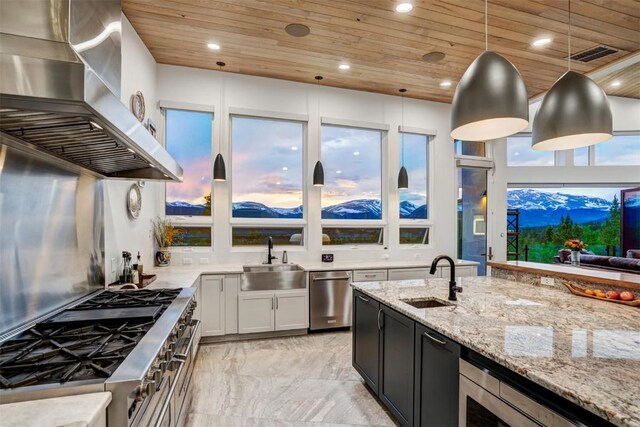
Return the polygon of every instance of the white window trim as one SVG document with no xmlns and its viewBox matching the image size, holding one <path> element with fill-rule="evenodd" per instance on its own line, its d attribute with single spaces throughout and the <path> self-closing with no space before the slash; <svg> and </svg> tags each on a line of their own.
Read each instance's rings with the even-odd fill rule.
<svg viewBox="0 0 640 427">
<path fill-rule="evenodd" d="M 251 109 L 239 107 L 229 107 L 229 117 L 236 116 L 241 116 L 260 119 L 303 122 L 308 123 L 310 117 L 306 114 L 290 113 L 267 110 Z"/>
<path fill-rule="evenodd" d="M 211 113 L 211 151 L 212 155 L 211 162 L 211 167 L 213 168 L 214 155 L 215 125 L 215 111 L 214 105 L 189 103 L 166 100 L 161 100 L 158 103 L 162 117 L 162 144 L 166 150 L 166 121 L 167 119 L 166 110 L 176 110 Z M 214 199 L 213 175 L 210 186 L 211 192 L 211 216 L 205 216 L 171 215 L 166 215 L 166 182 L 162 189 L 162 216 L 170 220 L 175 226 L 210 226 L 213 233 Z M 213 235 L 212 236 L 212 244 L 206 248 L 213 248 Z M 205 247 L 193 247 L 196 248 L 203 248 Z"/>
<path fill-rule="evenodd" d="M 369 122 L 329 117 L 321 116 L 321 125 L 335 126 L 342 127 L 357 128 L 366 130 L 383 131 L 388 132 L 390 127 L 389 124 L 383 123 Z"/>
</svg>

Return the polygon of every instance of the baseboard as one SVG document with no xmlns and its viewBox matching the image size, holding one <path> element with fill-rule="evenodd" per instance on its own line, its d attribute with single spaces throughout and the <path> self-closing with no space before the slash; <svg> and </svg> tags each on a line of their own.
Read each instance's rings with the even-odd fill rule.
<svg viewBox="0 0 640 427">
<path fill-rule="evenodd" d="M 235 334 L 216 336 L 202 336 L 199 343 L 204 344 L 240 341 L 260 339 L 277 338 L 304 335 L 308 334 L 308 329 L 301 329 L 282 331 L 273 331 L 260 333 L 240 334 Z"/>
</svg>

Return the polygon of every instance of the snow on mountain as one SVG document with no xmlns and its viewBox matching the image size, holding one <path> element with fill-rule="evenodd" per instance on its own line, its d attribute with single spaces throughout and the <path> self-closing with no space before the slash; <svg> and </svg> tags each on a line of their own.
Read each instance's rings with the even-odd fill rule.
<svg viewBox="0 0 640 427">
<path fill-rule="evenodd" d="M 165 205 L 165 211 L 167 215 L 201 215 L 206 208 L 205 204 L 192 204 L 188 202 L 182 201 L 174 201 L 172 202 L 167 202 Z"/>
<path fill-rule="evenodd" d="M 322 218 L 327 219 L 382 219 L 382 210 L 380 200 L 374 199 L 360 199 L 341 203 L 336 205 L 329 206 L 322 209 Z"/>
<path fill-rule="evenodd" d="M 580 224 L 590 222 L 602 222 L 608 218 L 611 202 L 601 198 L 560 193 L 545 192 L 532 189 L 512 189 L 507 192 L 507 206 L 509 210 L 520 209 L 520 227 L 533 227 L 551 225 L 558 225 L 561 216 L 569 215 L 573 221 Z"/>
<path fill-rule="evenodd" d="M 402 201 L 400 204 L 400 216 L 401 218 L 405 218 L 409 217 L 409 215 L 416 210 L 417 206 L 413 203 L 409 201 Z"/>
<path fill-rule="evenodd" d="M 233 203 L 232 207 L 233 217 L 268 218 L 302 218 L 302 205 L 294 208 L 285 208 L 269 207 L 261 203 L 246 201 L 244 202 Z"/>
</svg>

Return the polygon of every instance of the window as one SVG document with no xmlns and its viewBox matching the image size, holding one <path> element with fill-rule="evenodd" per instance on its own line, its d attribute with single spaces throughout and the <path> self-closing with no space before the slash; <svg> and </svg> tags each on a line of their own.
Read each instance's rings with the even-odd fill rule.
<svg viewBox="0 0 640 427">
<path fill-rule="evenodd" d="M 383 245 L 383 227 L 323 227 L 322 245 L 358 245 L 362 244 L 377 245 Z"/>
<path fill-rule="evenodd" d="M 484 142 L 455 140 L 455 155 L 462 155 L 484 157 L 486 156 L 485 144 Z"/>
<path fill-rule="evenodd" d="M 519 253 L 519 259 L 545 263 L 552 263 L 567 239 L 580 239 L 587 245 L 586 250 L 598 255 L 620 255 L 620 201 L 621 187 L 562 187 L 560 188 L 509 188 L 507 194 L 507 210 L 518 212 L 518 229 L 509 231 L 519 231 L 517 245 L 510 251 Z"/>
<path fill-rule="evenodd" d="M 303 171 L 304 123 L 300 122 L 239 116 L 234 116 L 231 121 L 232 155 L 232 218 L 303 218 Z"/>
<path fill-rule="evenodd" d="M 595 165 L 640 165 L 640 134 L 634 135 L 615 135 L 609 140 L 594 146 L 595 152 Z"/>
<path fill-rule="evenodd" d="M 588 166 L 590 162 L 589 161 L 589 147 L 583 147 L 574 150 L 574 165 L 577 166 Z"/>
<path fill-rule="evenodd" d="M 536 151 L 531 148 L 531 136 L 520 135 L 507 138 L 507 166 L 555 166 L 555 151 Z"/>
<path fill-rule="evenodd" d="M 402 244 L 420 245 L 421 244 L 429 244 L 429 228 L 423 227 L 400 227 L 400 234 L 399 243 Z"/>
<path fill-rule="evenodd" d="M 381 190 L 382 186 L 381 168 L 382 131 L 324 125 L 322 129 L 322 162 L 325 174 L 325 184 L 322 191 L 322 219 L 357 220 L 382 220 Z"/>
<path fill-rule="evenodd" d="M 261 227 L 233 227 L 232 232 L 232 246 L 266 246 L 269 237 L 272 237 L 273 245 L 284 246 L 293 245 L 300 246 L 304 245 L 304 229 L 301 227 L 273 227 L 269 228 Z"/>
<path fill-rule="evenodd" d="M 186 226 L 184 227 L 176 227 L 178 238 L 174 240 L 173 246 L 188 247 L 210 247 L 212 244 L 212 227 L 196 227 Z"/>
<path fill-rule="evenodd" d="M 165 215 L 198 216 L 211 216 L 211 203 L 212 157 L 211 146 L 213 113 L 167 109 L 165 117 L 166 123 L 166 149 L 177 161 L 184 168 L 183 183 L 166 183 Z"/>
<path fill-rule="evenodd" d="M 405 190 L 400 190 L 400 219 L 428 219 L 428 195 L 429 146 L 429 137 L 425 135 L 402 133 L 400 135 L 400 165 L 404 165 L 407 169 L 409 180 L 409 188 Z"/>
</svg>

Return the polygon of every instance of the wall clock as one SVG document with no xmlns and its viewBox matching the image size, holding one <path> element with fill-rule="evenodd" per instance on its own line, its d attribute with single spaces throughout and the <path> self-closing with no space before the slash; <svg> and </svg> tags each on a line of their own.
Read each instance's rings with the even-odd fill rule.
<svg viewBox="0 0 640 427">
<path fill-rule="evenodd" d="M 129 214 L 133 219 L 137 219 L 140 215 L 142 202 L 140 186 L 137 183 L 133 183 L 129 189 L 127 196 L 127 209 Z"/>
<path fill-rule="evenodd" d="M 145 115 L 145 104 L 143 94 L 139 91 L 132 95 L 131 102 L 131 109 L 137 119 L 141 122 L 143 122 Z"/>
</svg>

